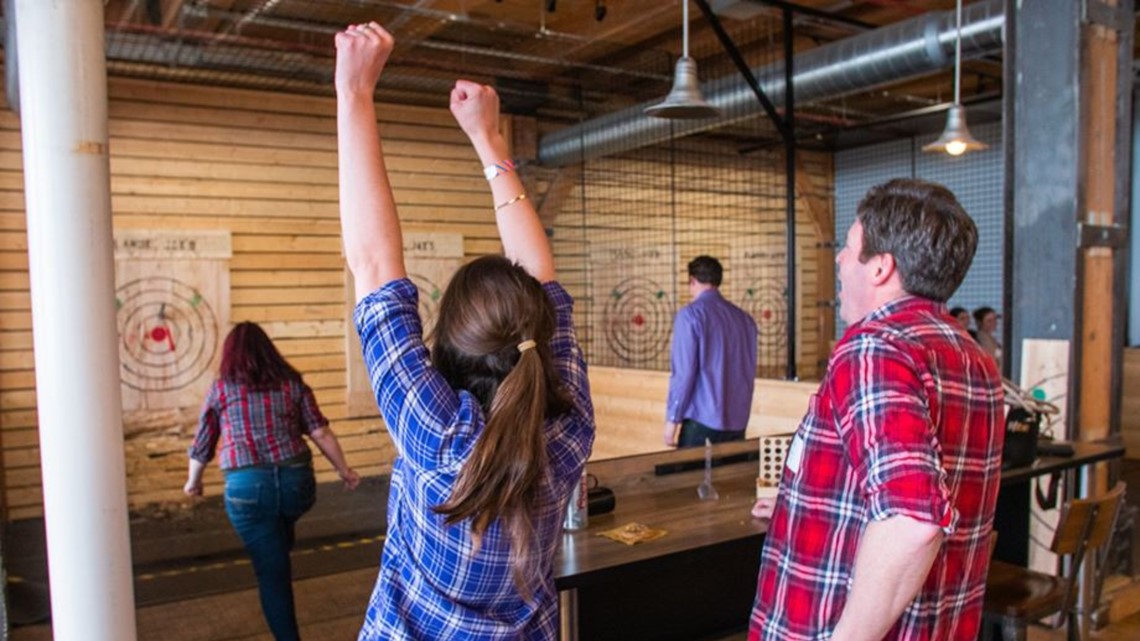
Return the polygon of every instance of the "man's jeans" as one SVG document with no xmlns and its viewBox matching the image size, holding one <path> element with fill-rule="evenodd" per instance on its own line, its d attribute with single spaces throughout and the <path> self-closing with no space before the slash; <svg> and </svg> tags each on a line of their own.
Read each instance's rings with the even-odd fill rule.
<svg viewBox="0 0 1140 641">
<path fill-rule="evenodd" d="M 299 637 L 293 599 L 290 554 L 294 541 L 294 524 L 315 503 L 315 480 L 311 463 L 306 462 L 287 466 L 272 466 L 237 469 L 225 474 L 225 508 L 230 521 L 250 555 L 257 579 L 262 610 L 271 631 L 277 641 L 297 641 Z"/>
<path fill-rule="evenodd" d="M 706 437 L 712 443 L 716 443 L 743 440 L 745 436 L 745 430 L 720 430 L 712 428 L 692 419 L 683 419 L 678 444 L 679 448 L 704 446 Z"/>
</svg>

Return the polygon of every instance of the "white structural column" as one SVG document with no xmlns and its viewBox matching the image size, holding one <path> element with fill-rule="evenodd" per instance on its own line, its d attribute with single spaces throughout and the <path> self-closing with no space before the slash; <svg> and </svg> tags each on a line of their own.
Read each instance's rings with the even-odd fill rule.
<svg viewBox="0 0 1140 641">
<path fill-rule="evenodd" d="M 20 100 L 39 427 L 54 639 L 97 641 L 134 641 L 136 636 L 122 435 L 119 364 L 114 296 L 113 240 L 110 202 L 103 0 L 16 0 Z"/>
</svg>

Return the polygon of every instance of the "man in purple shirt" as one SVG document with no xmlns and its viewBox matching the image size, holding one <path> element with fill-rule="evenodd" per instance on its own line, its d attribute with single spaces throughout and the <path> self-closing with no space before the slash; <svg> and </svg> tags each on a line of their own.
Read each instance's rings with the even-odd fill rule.
<svg viewBox="0 0 1140 641">
<path fill-rule="evenodd" d="M 722 281 L 723 269 L 718 259 L 702 255 L 688 263 L 689 285 L 692 302 L 679 311 L 674 321 L 671 373 L 663 440 L 667 446 L 689 447 L 703 445 L 706 438 L 713 443 L 743 439 L 749 418 L 757 364 L 758 331 L 755 321 L 745 312 L 722 297 L 718 289 Z"/>
</svg>

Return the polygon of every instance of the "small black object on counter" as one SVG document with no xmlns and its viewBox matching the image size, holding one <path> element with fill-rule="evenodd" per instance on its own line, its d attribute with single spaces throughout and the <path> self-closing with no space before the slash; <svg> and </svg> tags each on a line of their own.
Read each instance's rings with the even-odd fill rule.
<svg viewBox="0 0 1140 641">
<path fill-rule="evenodd" d="M 613 491 L 608 488 L 602 487 L 595 487 L 588 490 L 588 503 L 587 512 L 589 517 L 608 513 L 613 511 L 616 504 L 616 500 Z"/>
</svg>

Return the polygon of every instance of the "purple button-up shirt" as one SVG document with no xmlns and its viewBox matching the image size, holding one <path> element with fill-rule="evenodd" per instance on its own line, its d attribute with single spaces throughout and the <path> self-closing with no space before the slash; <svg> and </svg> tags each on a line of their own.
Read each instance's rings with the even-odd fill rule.
<svg viewBox="0 0 1140 641">
<path fill-rule="evenodd" d="M 667 421 L 678 423 L 685 419 L 692 419 L 714 429 L 736 431 L 746 429 L 749 418 L 757 366 L 758 329 L 754 319 L 741 309 L 724 299 L 716 289 L 702 292 L 692 303 L 680 309 L 674 321 L 671 373 L 666 414 Z"/>
</svg>

